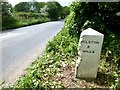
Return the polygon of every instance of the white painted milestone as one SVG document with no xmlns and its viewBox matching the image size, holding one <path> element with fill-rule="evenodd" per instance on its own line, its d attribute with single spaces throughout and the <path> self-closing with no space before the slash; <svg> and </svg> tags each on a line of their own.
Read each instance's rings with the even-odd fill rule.
<svg viewBox="0 0 120 90">
<path fill-rule="evenodd" d="M 93 28 L 89 28 L 85 30 L 81 33 L 79 44 L 78 50 L 78 54 L 79 56 L 77 62 L 76 60 L 76 65 L 75 74 L 77 78 L 96 78 L 97 74 L 98 67 L 100 59 L 100 55 L 103 41 L 104 35 L 100 33 L 99 32 L 92 29 Z"/>
</svg>

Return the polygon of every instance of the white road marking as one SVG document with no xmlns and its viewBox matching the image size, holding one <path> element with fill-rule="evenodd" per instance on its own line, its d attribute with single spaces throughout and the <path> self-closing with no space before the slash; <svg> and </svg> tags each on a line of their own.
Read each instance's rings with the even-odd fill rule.
<svg viewBox="0 0 120 90">
<path fill-rule="evenodd" d="M 14 37 L 22 35 L 28 32 L 20 33 L 12 33 L 10 32 L 8 33 L 4 34 L 6 33 L 0 34 L 0 41 L 1 41 Z"/>
</svg>

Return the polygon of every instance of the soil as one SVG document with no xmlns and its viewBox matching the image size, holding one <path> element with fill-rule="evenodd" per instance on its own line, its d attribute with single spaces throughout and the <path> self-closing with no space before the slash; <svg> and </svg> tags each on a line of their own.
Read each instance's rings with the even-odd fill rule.
<svg viewBox="0 0 120 90">
<path fill-rule="evenodd" d="M 60 72 L 59 70 L 60 74 L 57 75 L 56 79 L 57 81 L 61 81 L 63 84 L 65 88 L 108 88 L 108 86 L 104 84 L 103 85 L 101 81 L 100 83 L 100 78 L 96 78 L 95 80 L 87 80 L 75 78 L 75 66 L 67 66 L 63 68 L 61 68 Z"/>
</svg>

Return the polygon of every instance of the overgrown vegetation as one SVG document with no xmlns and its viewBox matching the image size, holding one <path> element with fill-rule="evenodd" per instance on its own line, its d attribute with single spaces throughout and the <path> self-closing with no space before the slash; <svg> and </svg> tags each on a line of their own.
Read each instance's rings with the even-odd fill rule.
<svg viewBox="0 0 120 90">
<path fill-rule="evenodd" d="M 13 16 L 3 16 L 2 19 L 3 19 L 2 24 L 2 29 L 3 31 L 6 30 L 12 29 L 20 27 L 27 26 L 31 25 L 38 24 L 50 21 L 50 19 L 48 17 L 44 16 L 43 16 L 38 13 L 26 12 L 28 13 L 24 12 L 13 12 L 15 13 L 11 15 Z"/>
<path fill-rule="evenodd" d="M 49 41 L 49 43 L 46 47 L 46 50 L 44 55 L 36 60 L 36 61 L 32 63 L 32 65 L 28 70 L 28 72 L 24 75 L 26 76 L 24 76 L 19 79 L 14 87 L 17 88 L 63 88 L 64 86 L 61 81 L 55 79 L 57 73 L 58 76 L 60 73 L 60 68 L 62 67 L 66 67 L 64 66 L 70 65 L 75 62 L 75 58 L 74 58 L 77 54 L 77 44 L 76 40 L 78 39 L 74 38 L 73 38 L 69 36 L 69 32 L 65 29 L 64 29 L 58 33 L 57 36 L 56 35 L 52 41 Z"/>
<path fill-rule="evenodd" d="M 69 11 L 67 7 L 62 7 L 59 3 L 55 1 L 48 2 L 44 3 L 46 2 L 37 2 L 33 0 L 34 1 L 28 2 L 21 2 L 16 5 L 13 8 L 12 5 L 10 3 L 6 2 L 4 1 L 6 0 L 3 0 L 3 3 L 1 0 L 0 4 L 2 7 L 2 31 L 6 30 L 20 27 L 25 26 L 36 24 L 38 24 L 49 21 L 58 20 L 64 17 L 65 18 L 68 13 L 65 13 L 64 9 L 66 8 Z"/>
<path fill-rule="evenodd" d="M 71 4 L 70 9 L 71 7 L 69 16 L 65 19 L 65 23 L 64 27 L 61 32 L 60 32 L 55 36 L 53 40 L 48 43 L 45 54 L 40 58 L 37 59 L 28 70 L 27 74 L 19 79 L 14 87 L 23 88 L 63 88 L 64 86 L 61 81 L 54 78 L 61 72 L 61 67 L 65 67 L 69 65 L 75 65 L 75 61 L 77 56 L 77 50 L 79 39 L 80 34 L 82 30 L 84 30 L 89 27 L 90 27 L 104 34 L 105 36 L 104 42 L 101 55 L 101 61 L 99 67 L 97 79 L 97 84 L 101 85 L 105 85 L 108 88 L 114 88 L 115 90 L 120 89 L 120 40 L 119 31 L 117 28 L 120 26 L 119 15 L 116 15 L 116 13 L 120 12 L 117 6 L 119 7 L 120 3 L 82 3 L 78 1 L 76 1 Z M 118 23 L 114 22 L 117 20 Z"/>
<path fill-rule="evenodd" d="M 112 87 L 117 89 L 120 88 L 120 52 L 120 38 L 119 33 L 120 33 L 118 29 L 120 25 L 120 17 L 116 14 L 120 11 L 119 7 L 120 3 L 100 3 L 82 3 L 78 1 L 74 2 L 73 2 L 71 6 L 71 11 L 69 16 L 67 20 L 66 19 L 65 29 L 69 31 L 69 34 L 73 37 L 77 37 L 78 40 L 81 32 L 82 31 L 90 27 L 104 34 L 105 35 L 104 42 L 101 55 L 101 62 L 99 68 L 98 77 L 100 81 L 102 84 L 106 84 L 110 87 L 111 85 Z"/>
</svg>

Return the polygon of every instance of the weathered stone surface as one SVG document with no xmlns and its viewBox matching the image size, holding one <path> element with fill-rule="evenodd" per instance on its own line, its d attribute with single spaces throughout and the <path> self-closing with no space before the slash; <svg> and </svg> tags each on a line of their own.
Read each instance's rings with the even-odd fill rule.
<svg viewBox="0 0 120 90">
<path fill-rule="evenodd" d="M 104 35 L 90 28 L 89 28 L 85 30 L 81 33 L 79 44 L 78 50 L 78 54 L 79 56 L 77 61 L 76 62 L 76 71 L 75 73 L 76 77 L 81 78 L 96 78 L 97 74 L 98 67 L 99 63 L 101 50 L 103 41 Z"/>
</svg>

